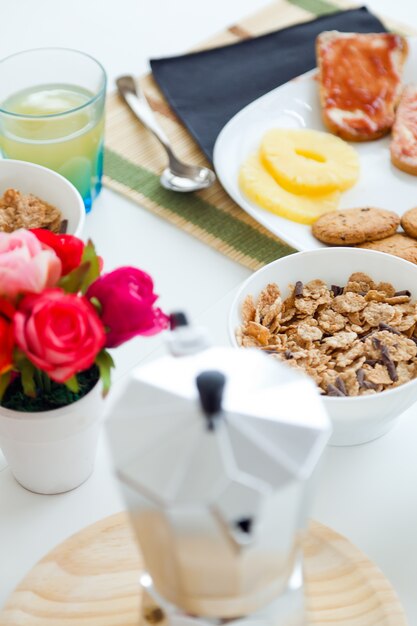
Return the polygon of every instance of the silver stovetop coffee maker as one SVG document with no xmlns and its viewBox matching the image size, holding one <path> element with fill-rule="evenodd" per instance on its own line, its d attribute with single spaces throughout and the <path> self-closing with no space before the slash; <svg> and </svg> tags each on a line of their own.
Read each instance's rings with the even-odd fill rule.
<svg viewBox="0 0 417 626">
<path fill-rule="evenodd" d="M 302 562 L 299 540 L 307 520 L 314 471 L 330 435 L 330 425 L 317 389 L 310 379 L 255 349 L 208 348 L 204 331 L 186 325 L 183 316 L 176 316 L 181 323 L 168 337 L 171 354 L 132 371 L 114 403 L 107 426 L 117 474 L 122 486 L 134 530 L 143 553 L 146 570 L 140 582 L 164 610 L 170 622 L 179 626 L 235 620 L 274 626 L 300 626 L 308 623 L 304 612 Z"/>
</svg>

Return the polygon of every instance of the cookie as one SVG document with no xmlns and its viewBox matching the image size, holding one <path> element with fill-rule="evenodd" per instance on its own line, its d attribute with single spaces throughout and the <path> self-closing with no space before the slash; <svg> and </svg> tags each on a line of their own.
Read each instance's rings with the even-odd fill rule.
<svg viewBox="0 0 417 626">
<path fill-rule="evenodd" d="M 412 237 L 417 238 L 417 207 L 416 207 L 409 210 L 402 216 L 401 221 L 401 225 L 408 236 Z"/>
<path fill-rule="evenodd" d="M 386 238 L 372 242 L 368 242 L 357 246 L 358 248 L 371 249 L 388 253 L 402 258 L 413 263 L 417 264 L 417 241 L 404 234 L 398 233 Z"/>
<path fill-rule="evenodd" d="M 353 245 L 381 239 L 388 237 L 396 232 L 400 222 L 399 216 L 395 213 L 381 209 L 369 207 L 364 207 L 326 213 L 319 218 L 312 226 L 312 233 L 316 238 L 324 243 L 334 245 Z"/>
</svg>

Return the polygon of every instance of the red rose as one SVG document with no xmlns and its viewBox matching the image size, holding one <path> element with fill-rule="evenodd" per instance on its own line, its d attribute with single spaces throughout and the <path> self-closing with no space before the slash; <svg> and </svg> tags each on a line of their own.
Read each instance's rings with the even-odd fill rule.
<svg viewBox="0 0 417 626">
<path fill-rule="evenodd" d="M 96 356 L 104 346 L 105 334 L 103 326 L 93 306 L 83 297 L 71 294 L 66 294 L 60 289 L 46 290 L 38 295 L 32 294 L 25 296 L 20 303 L 14 319 L 15 341 L 35 366 L 47 373 L 52 380 L 62 383 L 69 379 L 75 374 L 92 366 Z"/>
<path fill-rule="evenodd" d="M 137 268 L 129 267 L 122 267 L 100 277 L 88 288 L 86 298 L 96 298 L 101 306 L 101 318 L 104 325 L 109 329 L 106 340 L 106 347 L 116 347 L 135 336 L 140 335 L 153 335 L 168 327 L 169 318 L 158 308 L 153 307 L 157 297 L 153 290 L 153 282 L 150 276 Z"/>
<path fill-rule="evenodd" d="M 46 229 L 32 229 L 32 231 L 40 242 L 53 250 L 61 261 L 62 265 L 62 275 L 64 276 L 80 265 L 84 248 L 84 244 L 83 241 L 72 235 L 66 234 L 56 234 Z"/>
<path fill-rule="evenodd" d="M 0 375 L 8 371 L 12 366 L 12 355 L 15 342 L 12 321 L 14 313 L 14 308 L 8 301 L 3 298 L 0 298 Z"/>
</svg>

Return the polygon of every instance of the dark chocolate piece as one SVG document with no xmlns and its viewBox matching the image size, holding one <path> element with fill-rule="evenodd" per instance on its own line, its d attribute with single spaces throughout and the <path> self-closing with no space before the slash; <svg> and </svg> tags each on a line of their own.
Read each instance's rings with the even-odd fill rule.
<svg viewBox="0 0 417 626">
<path fill-rule="evenodd" d="M 406 290 L 402 290 L 394 293 L 394 297 L 397 296 L 406 296 L 411 297 L 411 293 L 408 289 Z"/>
<path fill-rule="evenodd" d="M 68 225 L 68 221 L 67 219 L 63 219 L 60 224 L 59 230 L 59 234 L 65 234 L 67 233 Z"/>
<path fill-rule="evenodd" d="M 363 383 L 363 387 L 367 389 L 371 389 L 376 390 L 378 389 L 378 385 L 375 383 L 370 381 L 364 380 Z"/>
<path fill-rule="evenodd" d="M 303 284 L 301 281 L 297 281 L 295 285 L 295 289 L 294 293 L 295 297 L 302 297 L 303 295 Z"/>
<path fill-rule="evenodd" d="M 362 386 L 364 381 L 365 371 L 361 368 L 357 370 L 356 375 L 359 385 Z"/>
<path fill-rule="evenodd" d="M 401 335 L 401 332 L 389 325 L 383 322 L 380 322 L 379 325 L 379 329 L 382 330 L 386 330 L 392 333 L 397 335 Z"/>
<path fill-rule="evenodd" d="M 395 382 L 398 380 L 398 376 L 395 365 L 390 356 L 389 351 L 387 346 L 383 345 L 381 347 L 381 355 L 383 364 L 386 366 L 390 377 L 393 382 Z"/>
<path fill-rule="evenodd" d="M 328 396 L 339 397 L 345 397 L 345 394 L 339 389 L 334 385 L 330 384 L 329 384 L 327 388 L 327 394 Z"/>
<path fill-rule="evenodd" d="M 391 361 L 386 364 L 389 375 L 392 381 L 394 382 L 398 381 L 398 376 L 395 364 Z"/>
<path fill-rule="evenodd" d="M 343 393 L 343 395 L 347 396 L 348 394 L 343 380 L 338 376 L 335 381 L 335 384 L 338 389 Z"/>
<path fill-rule="evenodd" d="M 336 285 L 331 285 L 331 287 L 330 291 L 333 293 L 334 297 L 343 294 L 344 288 L 340 286 Z"/>
<path fill-rule="evenodd" d="M 293 354 L 290 350 L 286 349 L 288 350 L 285 350 L 284 355 L 287 360 L 292 359 L 294 358 Z"/>
<path fill-rule="evenodd" d="M 365 372 L 366 371 L 361 368 L 356 372 L 358 382 L 360 387 L 362 388 L 369 389 L 377 389 L 377 385 L 374 383 L 370 381 L 365 380 Z"/>
<path fill-rule="evenodd" d="M 372 339 L 372 343 L 375 349 L 377 349 L 381 350 L 382 346 L 382 344 L 380 340 L 378 338 L 374 337 Z"/>
</svg>

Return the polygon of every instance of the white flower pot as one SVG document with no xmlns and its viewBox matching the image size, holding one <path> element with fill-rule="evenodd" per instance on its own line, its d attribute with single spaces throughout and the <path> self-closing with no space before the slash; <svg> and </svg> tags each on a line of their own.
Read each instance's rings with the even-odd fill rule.
<svg viewBox="0 0 417 626">
<path fill-rule="evenodd" d="M 22 486 L 33 492 L 44 494 L 56 494 L 71 490 L 83 483 L 93 471 L 101 419 L 104 407 L 100 380 L 89 393 L 78 401 L 61 408 L 43 412 L 23 412 L 10 410 L 0 406 L 0 446 L 15 478 Z"/>
</svg>

